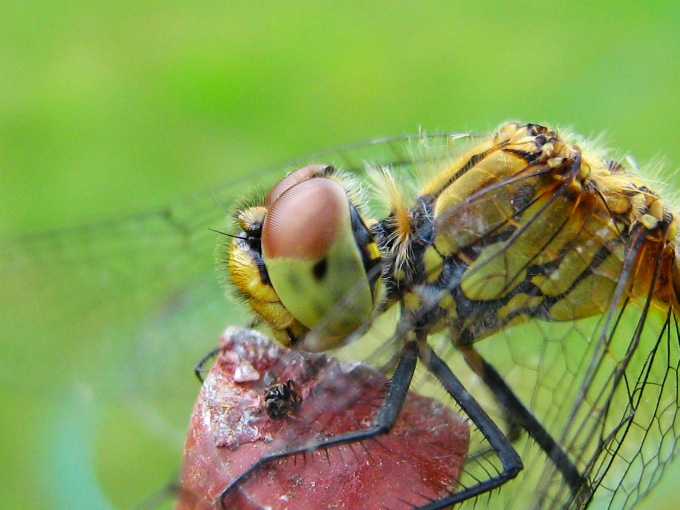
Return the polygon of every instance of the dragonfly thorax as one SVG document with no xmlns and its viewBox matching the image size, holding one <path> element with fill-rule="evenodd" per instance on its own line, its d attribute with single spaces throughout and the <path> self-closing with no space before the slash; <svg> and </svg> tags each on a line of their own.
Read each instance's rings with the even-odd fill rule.
<svg viewBox="0 0 680 510">
<path fill-rule="evenodd" d="M 549 321 L 569 321 L 590 317 L 616 305 L 616 301 L 637 296 L 646 298 L 653 271 L 660 271 L 645 259 L 651 254 L 663 254 L 657 263 L 678 266 L 674 251 L 677 233 L 676 218 L 654 193 L 637 181 L 618 163 L 587 147 L 569 143 L 543 126 L 509 124 L 501 128 L 494 138 L 442 166 L 406 213 L 394 209 L 385 219 L 372 227 L 383 257 L 387 302 L 399 301 L 412 327 L 427 331 L 449 328 L 454 345 L 470 344 L 499 330 L 533 319 Z M 658 281 L 656 298 L 668 302 L 672 288 L 669 282 Z M 620 280 L 622 271 L 636 275 L 628 281 Z M 408 216 L 408 225 L 394 218 Z M 671 274 L 671 268 L 663 268 L 661 274 Z"/>
</svg>

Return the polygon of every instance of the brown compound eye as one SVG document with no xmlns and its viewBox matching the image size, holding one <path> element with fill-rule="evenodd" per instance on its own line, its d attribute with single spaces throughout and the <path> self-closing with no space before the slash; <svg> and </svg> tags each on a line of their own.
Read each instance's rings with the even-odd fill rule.
<svg viewBox="0 0 680 510">
<path fill-rule="evenodd" d="M 282 193 L 269 207 L 263 226 L 262 239 L 263 256 L 267 259 L 286 257 L 305 260 L 319 260 L 325 257 L 349 219 L 349 207 L 347 198 L 341 186 L 333 180 L 324 178 L 315 178 L 295 184 Z"/>
<path fill-rule="evenodd" d="M 290 174 L 272 189 L 265 200 L 268 208 L 262 231 L 262 254 L 271 282 L 282 304 L 298 321 L 311 330 L 318 326 L 322 330 L 314 337 L 320 339 L 313 345 L 304 345 L 307 350 L 325 350 L 335 346 L 368 319 L 373 309 L 373 299 L 361 254 L 352 226 L 351 205 L 344 188 L 334 179 L 323 177 L 327 165 L 310 165 Z"/>
</svg>

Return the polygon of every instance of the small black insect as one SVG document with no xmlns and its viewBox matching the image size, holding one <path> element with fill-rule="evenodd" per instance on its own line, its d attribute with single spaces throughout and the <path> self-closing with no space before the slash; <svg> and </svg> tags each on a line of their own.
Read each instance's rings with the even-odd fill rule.
<svg viewBox="0 0 680 510">
<path fill-rule="evenodd" d="M 264 379 L 266 387 L 264 391 L 264 402 L 265 410 L 268 416 L 273 419 L 280 419 L 298 411 L 302 401 L 302 397 L 297 390 L 297 384 L 291 379 L 284 383 L 277 383 L 275 374 L 272 372 L 266 372 Z"/>
</svg>

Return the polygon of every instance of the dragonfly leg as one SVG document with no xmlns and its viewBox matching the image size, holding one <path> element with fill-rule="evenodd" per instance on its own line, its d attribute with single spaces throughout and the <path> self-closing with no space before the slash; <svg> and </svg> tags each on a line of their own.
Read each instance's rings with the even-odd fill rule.
<svg viewBox="0 0 680 510">
<path fill-rule="evenodd" d="M 454 504 L 492 490 L 513 478 L 523 469 L 522 461 L 509 440 L 454 374 L 449 367 L 431 348 L 426 342 L 419 342 L 419 357 L 425 364 L 427 368 L 438 380 L 446 390 L 483 434 L 500 460 L 503 470 L 497 475 L 469 487 L 464 488 L 432 504 L 421 507 L 422 510 L 431 510 L 449 507 Z"/>
<path fill-rule="evenodd" d="M 211 360 L 215 358 L 220 352 L 220 347 L 218 346 L 207 353 L 197 362 L 194 368 L 194 373 L 202 385 L 204 381 L 204 374 L 208 372 L 208 369 L 205 368 L 206 363 Z"/>
<path fill-rule="evenodd" d="M 584 478 L 567 454 L 553 438 L 528 408 L 521 401 L 493 366 L 489 363 L 475 350 L 471 347 L 467 347 L 461 350 L 468 364 L 490 389 L 494 396 L 508 416 L 511 424 L 518 425 L 523 429 L 533 438 L 555 466 L 561 473 L 575 500 L 587 500 L 591 497 L 588 480 Z"/>
</svg>

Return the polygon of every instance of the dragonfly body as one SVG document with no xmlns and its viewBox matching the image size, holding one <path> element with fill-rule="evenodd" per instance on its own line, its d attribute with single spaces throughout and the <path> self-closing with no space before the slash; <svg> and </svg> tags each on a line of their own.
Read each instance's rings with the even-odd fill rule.
<svg viewBox="0 0 680 510">
<path fill-rule="evenodd" d="M 571 142 L 544 126 L 509 123 L 462 153 L 436 151 L 421 157 L 432 174 L 412 200 L 404 195 L 389 164 L 371 169 L 389 211 L 383 220 L 364 219 L 365 210 L 352 179 L 327 164 L 309 165 L 289 175 L 271 191 L 263 203 L 241 209 L 236 217 L 242 232 L 229 244 L 228 264 L 237 292 L 283 344 L 307 350 L 327 350 L 354 338 L 379 313 L 398 304 L 402 314 L 391 341 L 396 358 L 408 341 L 426 345 L 431 334 L 445 330 L 449 343 L 495 394 L 496 404 L 509 430 L 525 429 L 553 464 L 541 481 L 533 504 L 542 507 L 584 507 L 599 499 L 616 508 L 631 506 L 657 479 L 637 466 L 652 465 L 661 470 L 675 451 L 679 351 L 677 324 L 680 264 L 677 252 L 677 216 L 625 166 L 596 150 Z M 522 324 L 540 322 L 570 325 L 528 358 L 534 380 L 515 390 L 502 377 L 517 360 L 500 359 L 491 363 L 477 349 L 487 337 L 492 359 L 496 336 Z M 313 181 L 332 181 L 347 202 L 341 219 L 326 225 L 326 217 L 336 215 L 332 200 L 311 188 L 303 202 L 313 211 L 291 214 L 285 201 Z M 288 218 L 294 230 L 286 244 L 272 238 L 284 227 L 274 226 L 277 216 Z M 646 446 L 671 438 L 672 455 L 647 454 Z M 554 402 L 541 397 L 541 386 L 569 384 L 563 395 L 550 386 Z M 335 293 L 325 305 L 317 295 L 330 287 Z M 304 240 L 324 237 L 322 247 Z M 506 344 L 523 346 L 523 339 L 508 339 Z"/>
</svg>

